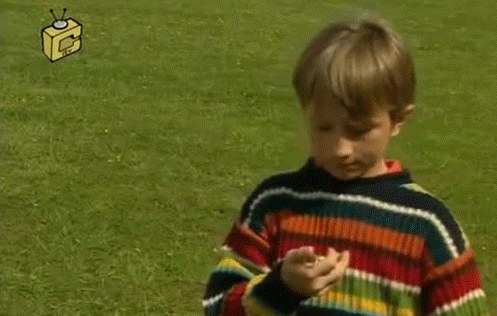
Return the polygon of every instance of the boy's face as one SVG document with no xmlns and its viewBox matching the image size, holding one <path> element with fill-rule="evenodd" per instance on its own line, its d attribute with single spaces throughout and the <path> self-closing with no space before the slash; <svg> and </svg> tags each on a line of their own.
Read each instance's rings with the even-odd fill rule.
<svg viewBox="0 0 497 316">
<path fill-rule="evenodd" d="M 372 177 L 385 173 L 387 169 L 384 160 L 390 138 L 398 134 L 403 122 L 393 123 L 387 109 L 378 109 L 370 116 L 360 121 L 350 119 L 345 108 L 339 105 L 329 105 L 309 104 L 304 111 L 310 138 L 311 153 L 315 160 L 316 165 L 324 169 L 337 178 L 344 180 L 349 180 L 362 177 Z M 409 106 L 407 112 L 411 110 L 413 106 Z"/>
</svg>

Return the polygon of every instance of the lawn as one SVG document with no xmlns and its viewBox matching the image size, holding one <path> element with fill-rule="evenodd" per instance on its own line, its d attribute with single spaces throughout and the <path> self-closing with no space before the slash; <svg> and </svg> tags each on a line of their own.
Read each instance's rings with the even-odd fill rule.
<svg viewBox="0 0 497 316">
<path fill-rule="evenodd" d="M 490 1 L 255 1 L 163 1 L 141 0 L 124 2 L 68 0 L 53 8 L 59 17 L 65 5 L 68 16 L 83 24 L 82 50 L 52 64 L 42 53 L 40 31 L 52 22 L 49 10 L 54 2 L 0 0 L 0 233 L 0 312 L 4 315 L 200 315 L 201 301 L 208 274 L 219 258 L 215 250 L 223 240 L 245 197 L 261 179 L 272 173 L 300 167 L 307 155 L 298 105 L 289 81 L 297 56 L 310 37 L 330 19 L 374 10 L 391 21 L 397 30 L 405 36 L 415 58 L 418 77 L 417 112 L 400 137 L 393 144 L 389 155 L 401 159 L 418 182 L 445 201 L 460 221 L 478 257 L 491 310 L 497 312 L 497 207 L 493 198 L 497 197 L 497 106 L 497 66 L 495 4 Z"/>
</svg>

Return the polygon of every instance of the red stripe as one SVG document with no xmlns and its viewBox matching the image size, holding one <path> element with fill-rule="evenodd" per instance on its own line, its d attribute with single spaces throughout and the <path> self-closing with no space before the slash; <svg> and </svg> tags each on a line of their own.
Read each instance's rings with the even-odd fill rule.
<svg viewBox="0 0 497 316">
<path fill-rule="evenodd" d="M 480 274 L 476 266 L 473 265 L 471 268 L 460 272 L 453 277 L 446 279 L 442 279 L 433 287 L 428 295 L 427 306 L 430 311 L 433 311 L 434 309 L 447 303 L 458 299 L 470 292 L 477 289 L 481 288 L 481 279 Z"/>
<path fill-rule="evenodd" d="M 339 251 L 350 250 L 350 263 L 349 267 L 355 269 L 363 271 L 387 278 L 394 281 L 417 286 L 421 285 L 422 281 L 422 269 L 421 265 L 407 265 L 405 259 L 385 256 L 384 254 L 373 249 L 366 249 L 357 247 L 348 249 L 337 247 L 336 250 Z M 285 240 L 280 245 L 280 257 L 283 257 L 286 252 L 293 249 L 309 245 L 305 241 L 295 240 Z M 330 245 L 317 244 L 313 244 L 316 253 L 320 255 L 325 255 L 327 250 Z"/>
<path fill-rule="evenodd" d="M 366 271 L 395 281 L 416 286 L 420 286 L 422 282 L 422 273 L 420 265 L 406 265 L 405 260 L 400 260 L 397 258 L 379 255 L 377 252 L 361 249 L 353 249 L 351 252 L 351 267 L 362 271 Z"/>
<path fill-rule="evenodd" d="M 245 311 L 242 305 L 242 298 L 247 288 L 248 282 L 244 282 L 234 286 L 227 294 L 223 303 L 221 310 L 221 315 L 231 316 L 232 315 L 238 315 L 242 316 L 245 315 Z"/>
<path fill-rule="evenodd" d="M 236 251 L 236 254 L 243 258 L 247 259 L 258 265 L 263 266 L 270 266 L 271 264 L 269 261 L 268 256 L 266 251 L 264 251 L 259 243 L 249 238 L 246 234 L 242 234 L 239 230 L 235 228 L 229 234 L 226 239 L 225 244 L 229 247 Z"/>
</svg>

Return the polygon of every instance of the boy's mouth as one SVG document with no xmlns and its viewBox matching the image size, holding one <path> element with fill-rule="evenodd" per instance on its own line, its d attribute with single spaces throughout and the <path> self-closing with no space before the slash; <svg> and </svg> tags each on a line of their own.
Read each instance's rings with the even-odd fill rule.
<svg viewBox="0 0 497 316">
<path fill-rule="evenodd" d="M 333 165 L 336 169 L 341 170 L 347 171 L 351 170 L 355 170 L 359 167 L 359 163 L 355 161 L 351 161 L 353 162 L 337 162 L 334 164 Z"/>
<path fill-rule="evenodd" d="M 347 163 L 349 164 L 344 164 L 340 165 L 340 169 L 342 170 L 349 171 L 354 171 L 358 169 L 359 165 L 356 163 Z"/>
</svg>

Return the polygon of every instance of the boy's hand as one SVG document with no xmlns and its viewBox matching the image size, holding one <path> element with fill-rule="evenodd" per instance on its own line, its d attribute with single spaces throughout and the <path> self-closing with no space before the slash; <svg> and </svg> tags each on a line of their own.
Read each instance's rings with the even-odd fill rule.
<svg viewBox="0 0 497 316">
<path fill-rule="evenodd" d="M 315 254 L 313 247 L 301 247 L 301 248 L 290 250 L 283 259 L 281 270 L 281 277 L 284 283 L 294 291 L 305 296 L 313 296 L 324 292 L 344 275 L 345 271 L 349 264 L 349 252 L 345 251 L 341 253 L 336 252 L 334 248 L 329 248 L 327 255 L 323 257 Z"/>
</svg>

